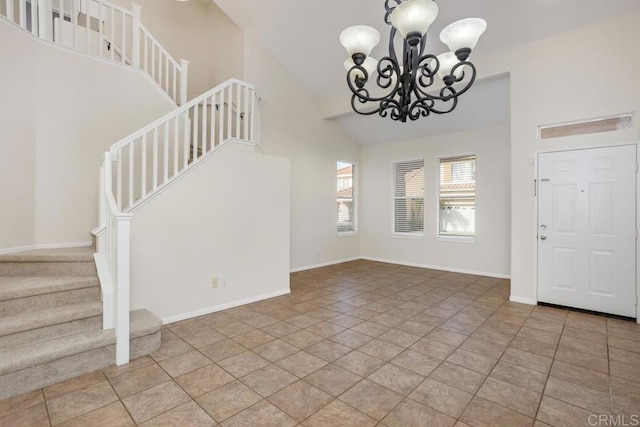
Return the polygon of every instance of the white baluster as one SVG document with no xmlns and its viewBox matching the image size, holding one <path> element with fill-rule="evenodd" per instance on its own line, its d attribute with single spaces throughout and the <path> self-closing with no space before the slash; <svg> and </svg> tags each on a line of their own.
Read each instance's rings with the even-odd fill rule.
<svg viewBox="0 0 640 427">
<path fill-rule="evenodd" d="M 142 139 L 141 172 L 141 190 L 142 198 L 146 197 L 147 191 L 147 133 L 144 133 Z"/>
<path fill-rule="evenodd" d="M 134 151 L 135 139 L 129 145 L 129 202 L 128 207 L 133 206 L 134 198 Z"/>
<path fill-rule="evenodd" d="M 220 146 L 225 140 L 224 139 L 224 106 L 225 102 L 224 95 L 225 92 L 224 87 L 220 90 L 219 107 L 219 142 Z"/>
<path fill-rule="evenodd" d="M 37 13 L 38 11 L 38 27 L 39 25 L 38 33 L 39 37 L 49 41 L 53 41 L 53 27 L 52 29 L 53 12 L 51 0 L 38 0 Z"/>
<path fill-rule="evenodd" d="M 168 181 L 169 165 L 169 121 L 166 121 L 164 127 L 164 141 L 163 145 L 164 151 L 164 159 L 163 165 L 164 163 L 163 174 L 163 184 Z"/>
<path fill-rule="evenodd" d="M 192 136 L 193 134 L 192 143 L 192 152 L 193 152 L 192 156 L 194 163 L 198 158 L 198 151 L 197 153 L 198 145 L 198 140 L 199 132 L 198 134 L 199 120 L 199 106 L 197 103 L 193 108 L 193 125 Z"/>
<path fill-rule="evenodd" d="M 236 85 L 236 131 L 235 136 L 237 139 L 241 139 L 240 131 L 241 129 L 241 100 L 242 100 L 241 96 L 243 87 L 239 85 Z"/>
<path fill-rule="evenodd" d="M 215 95 L 213 95 L 212 94 L 210 104 L 211 102 L 210 115 L 210 149 L 214 149 L 216 145 L 215 140 L 215 132 L 216 128 L 215 123 L 216 125 L 215 118 L 216 114 Z"/>
<path fill-rule="evenodd" d="M 207 103 L 205 98 L 202 103 L 202 154 L 205 155 L 207 151 Z"/>
<path fill-rule="evenodd" d="M 244 87 L 244 106 L 243 110 L 244 114 L 243 121 L 244 119 L 244 128 L 243 139 L 246 140 L 250 140 L 248 132 L 249 120 L 250 120 L 249 115 L 249 99 L 250 91 L 248 87 Z"/>
<path fill-rule="evenodd" d="M 156 127 L 153 131 L 153 167 L 152 165 L 153 173 L 153 190 L 155 191 L 158 186 L 158 128 Z"/>
<path fill-rule="evenodd" d="M 132 27 L 132 66 L 135 68 L 140 68 L 140 29 L 141 11 L 142 7 L 136 3 L 132 3 L 133 18 Z"/>
<path fill-rule="evenodd" d="M 184 59 L 180 59 L 180 79 L 181 77 L 180 84 L 180 105 L 186 104 L 188 97 L 187 91 L 188 81 L 188 75 L 189 61 Z"/>
<path fill-rule="evenodd" d="M 174 117 L 174 132 L 173 139 L 174 153 L 173 176 L 175 177 L 178 173 L 179 139 L 179 116 Z"/>
</svg>

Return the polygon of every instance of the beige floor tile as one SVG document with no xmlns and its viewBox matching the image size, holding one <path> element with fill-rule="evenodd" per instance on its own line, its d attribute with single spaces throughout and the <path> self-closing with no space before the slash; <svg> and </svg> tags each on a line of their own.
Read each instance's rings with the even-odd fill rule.
<svg viewBox="0 0 640 427">
<path fill-rule="evenodd" d="M 196 332 L 182 337 L 186 342 L 195 348 L 199 348 L 215 343 L 225 340 L 227 337 L 214 330 L 207 327 L 203 327 L 202 329 Z"/>
<path fill-rule="evenodd" d="M 640 402 L 633 400 L 617 396 L 613 396 L 612 401 L 612 413 L 614 416 L 621 415 L 626 418 L 628 424 L 632 419 L 637 419 L 640 415 Z"/>
<path fill-rule="evenodd" d="M 268 325 L 260 327 L 261 330 L 277 338 L 280 338 L 284 336 L 289 335 L 300 330 L 301 329 L 284 321 L 277 321 L 279 322 Z"/>
<path fill-rule="evenodd" d="M 268 400 L 290 416 L 299 422 L 302 421 L 335 399 L 331 395 L 311 385 L 304 381 L 298 381 L 270 396 Z"/>
<path fill-rule="evenodd" d="M 571 404 L 596 413 L 609 413 L 611 410 L 611 402 L 609 394 L 578 385 L 567 381 L 550 376 L 548 380 L 545 389 L 544 394 L 567 403 Z"/>
<path fill-rule="evenodd" d="M 111 427 L 133 427 L 135 424 L 124 407 L 122 403 L 118 401 L 66 422 L 61 426 L 68 427 L 100 426 Z"/>
<path fill-rule="evenodd" d="M 403 400 L 404 396 L 400 394 L 365 379 L 343 394 L 339 399 L 375 419 L 381 420 L 399 403 Z"/>
<path fill-rule="evenodd" d="M 610 380 L 609 375 L 581 367 L 557 360 L 555 360 L 551 370 L 550 375 L 579 385 L 603 392 L 609 393 L 610 389 Z"/>
<path fill-rule="evenodd" d="M 370 321 L 366 321 L 357 325 L 350 329 L 350 331 L 355 332 L 366 335 L 366 336 L 375 338 L 387 332 L 390 328 L 381 325 Z M 358 341 L 354 341 L 353 344 L 357 346 Z"/>
<path fill-rule="evenodd" d="M 206 328 L 206 325 L 198 319 L 192 318 L 194 319 L 188 319 L 167 325 L 167 326 L 172 332 L 181 337 L 196 333 Z"/>
<path fill-rule="evenodd" d="M 526 327 L 522 327 L 516 336 L 517 337 L 525 339 L 530 339 L 542 342 L 549 344 L 558 344 L 561 335 L 530 328 Z"/>
<path fill-rule="evenodd" d="M 332 364 L 330 364 L 303 378 L 309 383 L 336 397 L 338 396 L 350 388 L 362 379 L 361 377 Z"/>
<path fill-rule="evenodd" d="M 239 381 L 235 381 L 226 385 L 216 389 L 196 399 L 199 405 L 219 423 L 247 408 L 262 400 L 261 396 Z"/>
<path fill-rule="evenodd" d="M 480 398 L 475 397 L 466 409 L 459 420 L 475 427 L 486 427 L 507 426 L 512 427 L 531 426 L 534 420 L 519 413 Z"/>
<path fill-rule="evenodd" d="M 347 330 L 329 338 L 333 341 L 349 347 L 355 349 L 361 347 L 372 340 L 372 337 L 363 333 L 357 332 L 353 330 Z"/>
<path fill-rule="evenodd" d="M 501 360 L 515 365 L 536 371 L 546 375 L 550 370 L 552 363 L 552 359 L 531 353 L 515 349 L 508 348 L 503 355 Z"/>
<path fill-rule="evenodd" d="M 301 315 L 290 318 L 287 322 L 299 328 L 304 329 L 321 322 L 321 319 L 306 315 Z"/>
<path fill-rule="evenodd" d="M 387 417 L 383 419 L 383 424 L 389 427 L 448 427 L 453 426 L 456 422 L 455 418 L 450 417 L 435 410 L 407 398 L 395 408 Z"/>
<path fill-rule="evenodd" d="M 212 427 L 217 425 L 215 421 L 194 401 L 190 401 L 167 412 L 151 419 L 141 424 L 141 426 L 148 427 L 171 427 L 178 426 L 201 427 Z"/>
<path fill-rule="evenodd" d="M 234 317 L 226 313 L 222 312 L 218 312 L 199 317 L 198 320 L 199 320 L 208 326 L 214 328 L 226 324 L 231 323 L 237 321 Z"/>
<path fill-rule="evenodd" d="M 248 426 L 257 427 L 287 427 L 296 426 L 297 422 L 275 406 L 264 400 L 248 408 L 222 423 L 223 427 L 244 427 Z"/>
<path fill-rule="evenodd" d="M 586 368 L 608 374 L 609 372 L 609 364 L 607 359 L 595 356 L 582 352 L 568 348 L 560 344 L 555 355 L 555 359 Z"/>
<path fill-rule="evenodd" d="M 625 339 L 612 336 L 608 336 L 608 346 L 618 348 L 636 353 L 640 353 L 640 342 L 638 341 Z"/>
<path fill-rule="evenodd" d="M 215 362 L 218 362 L 241 353 L 245 352 L 247 349 L 234 341 L 230 339 L 228 339 L 204 347 L 199 350 L 206 356 L 211 360 Z"/>
<path fill-rule="evenodd" d="M 450 346 L 456 347 L 463 343 L 468 337 L 467 335 L 459 334 L 441 328 L 437 328 L 426 334 L 425 338 L 431 341 L 434 341 L 449 345 Z"/>
<path fill-rule="evenodd" d="M 391 343 L 400 347 L 405 348 L 409 347 L 419 340 L 420 336 L 413 335 L 396 329 L 391 329 L 391 330 L 382 335 L 378 337 L 381 340 Z"/>
<path fill-rule="evenodd" d="M 473 395 L 461 390 L 433 380 L 427 379 L 414 390 L 409 396 L 409 398 L 439 411 L 445 414 L 456 418 L 461 415 L 471 400 Z"/>
<path fill-rule="evenodd" d="M 511 384 L 526 388 L 535 392 L 542 393 L 548 376 L 539 372 L 509 363 L 501 360 L 494 368 L 490 375 L 492 377 Z"/>
<path fill-rule="evenodd" d="M 472 337 L 469 337 L 459 348 L 464 350 L 473 352 L 485 355 L 496 359 L 500 357 L 506 348 L 506 346 L 494 343 L 484 340 Z"/>
<path fill-rule="evenodd" d="M 443 362 L 437 369 L 430 374 L 429 378 L 439 382 L 459 389 L 469 393 L 475 393 L 486 379 L 486 375 L 447 362 Z"/>
<path fill-rule="evenodd" d="M 190 351 L 192 352 L 185 353 L 181 355 L 172 357 L 159 362 L 160 366 L 171 376 L 175 378 L 182 375 L 212 363 L 212 361 L 198 351 Z"/>
<path fill-rule="evenodd" d="M 265 367 L 249 374 L 241 379 L 243 383 L 262 396 L 266 397 L 284 388 L 298 380 L 296 376 L 274 365 L 269 365 Z"/>
<path fill-rule="evenodd" d="M 276 364 L 286 370 L 301 378 L 306 376 L 316 371 L 329 363 L 318 357 L 303 351 L 299 352 L 279 361 Z"/>
<path fill-rule="evenodd" d="M 395 329 L 414 335 L 420 337 L 424 337 L 428 333 L 434 329 L 434 327 L 410 320 L 409 320 L 395 327 Z"/>
<path fill-rule="evenodd" d="M 610 372 L 611 376 L 614 376 L 627 379 L 636 382 L 640 382 L 640 370 L 637 366 L 617 361 L 610 361 Z"/>
<path fill-rule="evenodd" d="M 151 357 L 147 356 L 144 356 L 139 358 L 132 360 L 127 364 L 121 365 L 122 366 L 113 365 L 107 368 L 103 369 L 103 372 L 108 379 L 112 379 L 118 376 L 141 368 L 149 365 L 155 363 Z M 162 336 L 163 338 L 166 332 L 162 332 Z"/>
<path fill-rule="evenodd" d="M 218 332 L 230 338 L 231 338 L 250 332 L 256 328 L 243 322 L 236 320 L 236 321 L 219 326 L 215 328 Z"/>
<path fill-rule="evenodd" d="M 59 424 L 107 405 L 118 400 L 117 396 L 107 381 L 105 380 L 88 387 L 65 394 L 61 396 L 47 401 L 47 405 L 50 417 L 53 424 Z"/>
<path fill-rule="evenodd" d="M 386 364 L 370 375 L 368 379 L 406 396 L 420 384 L 424 380 L 424 376 L 404 368 L 390 364 Z"/>
<path fill-rule="evenodd" d="M 335 361 L 334 364 L 358 375 L 364 377 L 369 375 L 375 371 L 384 364 L 384 362 L 374 357 L 355 350 L 350 353 Z"/>
<path fill-rule="evenodd" d="M 233 381 L 235 378 L 214 363 L 178 377 L 174 380 L 193 398 L 199 396 L 224 385 Z"/>
<path fill-rule="evenodd" d="M 190 345 L 181 339 L 177 339 L 169 342 L 163 343 L 158 350 L 151 354 L 151 356 L 154 360 L 158 362 L 174 356 L 186 353 L 195 349 Z"/>
<path fill-rule="evenodd" d="M 569 322 L 568 321 L 563 330 L 562 336 L 565 337 L 573 338 L 577 340 L 589 343 L 601 345 L 607 345 L 607 337 L 604 331 L 602 333 L 594 332 L 582 329 L 577 329 L 569 326 Z"/>
<path fill-rule="evenodd" d="M 324 338 L 329 338 L 342 332 L 346 330 L 344 327 L 328 322 L 324 321 L 310 327 L 306 329 L 307 331 L 315 334 L 320 336 Z"/>
<path fill-rule="evenodd" d="M 270 362 L 250 351 L 245 352 L 218 362 L 218 365 L 237 378 L 239 378 L 270 364 Z"/>
<path fill-rule="evenodd" d="M 343 426 L 356 427 L 365 427 L 374 426 L 377 424 L 376 420 L 349 406 L 341 402 L 336 400 L 317 412 L 303 423 L 304 426 L 309 427 Z"/>
<path fill-rule="evenodd" d="M 17 427 L 49 426 L 49 418 L 47 412 L 47 408 L 44 402 L 41 402 L 30 407 L 14 411 L 12 413 L 5 416 L 0 416 L 0 426 Z"/>
<path fill-rule="evenodd" d="M 589 425 L 589 418 L 596 414 L 592 412 L 583 409 L 558 400 L 548 396 L 543 396 L 537 416 L 537 419 L 552 426 L 567 427 L 583 427 Z"/>
<path fill-rule="evenodd" d="M 374 339 L 361 347 L 358 348 L 358 351 L 362 352 L 381 360 L 385 361 L 389 361 L 395 357 L 403 351 L 404 351 L 404 348 L 378 339 Z"/>
<path fill-rule="evenodd" d="M 45 399 L 50 400 L 68 393 L 85 388 L 104 381 L 106 376 L 100 371 L 96 371 L 81 376 L 57 383 L 53 385 L 44 388 Z"/>
<path fill-rule="evenodd" d="M 22 411 L 44 402 L 44 398 L 43 391 L 40 389 L 17 396 L 13 398 L 0 400 L 0 419 L 11 415 L 17 412 Z"/>
<path fill-rule="evenodd" d="M 426 377 L 441 364 L 442 360 L 408 349 L 403 352 L 393 359 L 391 361 L 392 364 L 411 370 Z"/>
<path fill-rule="evenodd" d="M 490 373 L 497 361 L 497 358 L 495 358 L 477 353 L 466 351 L 467 350 L 458 349 L 447 358 L 447 362 L 468 368 L 486 375 Z"/>
<path fill-rule="evenodd" d="M 489 376 L 476 395 L 492 402 L 516 411 L 533 418 L 536 414 L 541 397 L 541 393 L 536 392 L 505 382 L 490 377 Z"/>
<path fill-rule="evenodd" d="M 266 344 L 260 346 L 253 349 L 254 352 L 264 358 L 272 362 L 276 362 L 286 357 L 296 353 L 300 351 L 298 348 L 292 345 L 281 340 L 277 339 Z"/>
<path fill-rule="evenodd" d="M 154 363 L 154 364 L 123 374 L 110 380 L 112 386 L 121 399 L 163 383 L 170 380 L 170 378 L 161 367 Z"/>
<path fill-rule="evenodd" d="M 559 344 L 563 347 L 595 356 L 603 358 L 608 358 L 608 348 L 606 344 L 596 344 L 589 342 L 580 340 L 563 335 L 560 340 Z"/>
<path fill-rule="evenodd" d="M 640 383 L 616 377 L 610 377 L 611 385 L 611 389 L 614 396 L 622 397 L 626 398 L 640 402 Z"/>
<path fill-rule="evenodd" d="M 189 396 L 176 384 L 172 381 L 170 381 L 133 395 L 122 400 L 124 404 L 136 423 L 141 423 L 189 401 Z"/>
<path fill-rule="evenodd" d="M 254 330 L 247 333 L 239 335 L 232 339 L 247 348 L 252 349 L 259 346 L 263 345 L 274 340 L 274 337 L 260 330 Z"/>
<path fill-rule="evenodd" d="M 332 362 L 337 359 L 351 352 L 352 350 L 351 348 L 333 341 L 325 340 L 307 348 L 306 351 L 307 352 L 323 359 L 328 362 Z"/>
<path fill-rule="evenodd" d="M 282 340 L 287 342 L 301 349 L 304 349 L 319 342 L 324 340 L 324 338 L 318 335 L 308 332 L 304 330 L 299 331 L 281 338 Z"/>
<path fill-rule="evenodd" d="M 456 350 L 456 347 L 436 341 L 429 340 L 427 334 L 427 338 L 424 338 L 418 341 L 412 346 L 410 348 L 415 351 L 419 352 L 438 359 L 444 360 L 452 353 Z"/>
</svg>

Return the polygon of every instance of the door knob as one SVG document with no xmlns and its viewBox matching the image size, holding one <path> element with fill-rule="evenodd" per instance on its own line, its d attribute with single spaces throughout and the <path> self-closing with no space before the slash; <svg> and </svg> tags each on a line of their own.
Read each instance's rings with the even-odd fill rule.
<svg viewBox="0 0 640 427">
<path fill-rule="evenodd" d="M 547 238 L 547 236 L 545 235 L 540 235 L 540 239 L 542 240 L 546 240 Z"/>
</svg>

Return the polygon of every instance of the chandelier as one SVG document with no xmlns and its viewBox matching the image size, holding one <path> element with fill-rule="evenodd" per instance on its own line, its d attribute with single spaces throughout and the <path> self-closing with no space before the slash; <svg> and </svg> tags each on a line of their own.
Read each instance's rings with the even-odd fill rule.
<svg viewBox="0 0 640 427">
<path fill-rule="evenodd" d="M 352 93 L 351 104 L 354 111 L 363 115 L 379 114 L 382 118 L 390 115 L 392 120 L 405 122 L 434 114 L 444 114 L 453 111 L 457 107 L 458 98 L 471 87 L 476 77 L 476 68 L 468 59 L 478 40 L 487 27 L 486 21 L 479 18 L 469 18 L 454 22 L 443 29 L 439 37 L 451 50 L 438 56 L 424 53 L 428 28 L 436 18 L 439 10 L 434 0 L 385 0 L 385 22 L 390 25 L 389 54 L 378 61 L 370 56 L 371 51 L 380 42 L 380 33 L 372 27 L 359 25 L 347 28 L 340 34 L 340 42 L 346 49 L 350 57 L 344 64 L 347 71 L 347 83 Z M 377 70 L 377 85 L 385 94 L 381 96 L 372 96 L 366 85 Z M 402 37 L 402 54 L 400 60 L 396 52 L 395 38 L 398 31 Z M 375 104 L 374 108 L 362 108 L 362 104 Z"/>
</svg>

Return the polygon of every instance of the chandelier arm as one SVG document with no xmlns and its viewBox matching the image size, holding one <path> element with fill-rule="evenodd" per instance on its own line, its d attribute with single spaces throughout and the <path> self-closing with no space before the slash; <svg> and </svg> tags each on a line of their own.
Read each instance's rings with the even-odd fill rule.
<svg viewBox="0 0 640 427">
<path fill-rule="evenodd" d="M 392 25 L 390 21 L 390 16 L 393 11 L 397 6 L 401 4 L 402 0 L 385 0 L 385 4 L 384 4 L 386 11 L 386 12 L 384 20 L 388 25 Z M 396 5 L 391 5 L 391 2 L 396 3 Z"/>
<path fill-rule="evenodd" d="M 455 75 L 456 70 L 465 66 L 469 67 L 471 70 L 471 76 L 468 81 L 462 89 L 456 90 L 456 96 L 459 96 L 463 94 L 468 91 L 475 81 L 477 73 L 476 68 L 472 62 L 466 61 L 461 61 L 452 68 L 451 73 L 452 76 L 456 76 Z M 466 76 L 467 72 L 466 70 L 461 73 L 460 77 L 453 79 L 454 83 L 458 83 L 464 81 Z"/>
<path fill-rule="evenodd" d="M 384 57 L 379 63 L 378 68 L 379 75 L 378 82 L 383 74 L 385 79 L 389 79 L 389 83 L 385 86 L 379 85 L 381 88 L 386 89 L 391 86 L 391 81 L 394 73 L 398 75 L 393 89 L 383 96 L 377 97 L 372 97 L 369 95 L 369 91 L 364 88 L 369 78 L 367 71 L 361 66 L 355 65 L 347 72 L 347 80 L 348 86 L 352 93 L 358 97 L 362 103 L 367 102 L 380 102 L 394 97 L 398 91 L 400 78 L 399 77 L 397 63 L 394 63 L 392 59 L 388 57 Z M 353 73 L 360 71 L 366 77 L 362 78 Z M 384 61 L 388 61 L 391 63 L 383 68 L 380 66 Z"/>
</svg>

